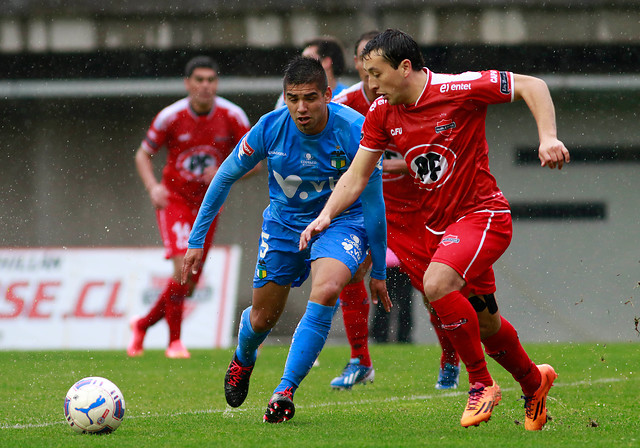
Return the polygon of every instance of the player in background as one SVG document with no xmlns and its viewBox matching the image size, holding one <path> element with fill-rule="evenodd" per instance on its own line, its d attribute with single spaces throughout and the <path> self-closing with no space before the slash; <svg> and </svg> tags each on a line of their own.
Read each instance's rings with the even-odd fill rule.
<svg viewBox="0 0 640 448">
<path fill-rule="evenodd" d="M 328 80 L 328 84 L 332 91 L 334 97 L 347 87 L 337 79 L 344 73 L 345 67 L 345 55 L 344 48 L 338 39 L 332 36 L 322 36 L 310 40 L 305 43 L 303 47 L 302 56 L 314 58 L 320 60 L 325 71 Z M 275 109 L 285 106 L 284 96 L 282 93 L 276 102 Z"/>
<path fill-rule="evenodd" d="M 370 249 L 372 260 L 370 287 L 374 303 L 381 297 L 387 309 L 391 307 L 385 285 L 386 228 L 382 192 L 381 167 L 373 170 L 367 185 L 346 212 L 338 216 L 327 230 L 311 240 L 307 249 L 298 251 L 299 233 L 317 217 L 336 183 L 349 166 L 358 149 L 363 119 L 362 115 L 347 107 L 331 102 L 332 93 L 320 61 L 314 58 L 298 56 L 287 65 L 283 82 L 286 106 L 264 115 L 236 147 L 219 169 L 207 192 L 190 236 L 182 274 L 183 281 L 192 273 L 200 270 L 206 233 L 234 182 L 262 160 L 267 158 L 270 203 L 263 213 L 263 221 L 253 286 L 252 305 L 243 311 L 239 325 L 238 344 L 225 376 L 225 396 L 229 406 L 238 407 L 243 403 L 248 393 L 250 376 L 255 365 L 258 349 L 282 314 L 291 288 L 300 286 L 311 272 L 311 291 L 306 310 L 294 333 L 281 381 L 275 389 L 263 418 L 269 423 L 278 423 L 293 418 L 295 411 L 293 397 L 301 382 L 305 378 L 323 347 L 330 329 L 339 293 L 349 281 Z"/>
<path fill-rule="evenodd" d="M 340 180 L 322 212 L 301 235 L 300 248 L 304 249 L 312 237 L 329 226 L 333 218 L 352 203 L 358 196 L 383 151 L 391 144 L 395 144 L 416 181 L 424 191 L 423 220 L 427 244 L 423 249 L 430 261 L 423 278 L 425 295 L 439 317 L 468 372 L 470 385 L 469 398 L 460 422 L 464 428 L 490 419 L 494 407 L 501 399 L 501 389 L 489 373 L 482 348 L 514 377 L 522 388 L 525 405 L 525 430 L 541 430 L 547 420 L 546 399 L 557 374 L 550 365 L 533 363 L 521 345 L 516 330 L 500 313 L 495 298 L 495 279 L 492 266 L 510 244 L 512 233 L 510 207 L 489 170 L 485 117 L 488 105 L 524 99 L 536 122 L 539 136 L 539 158 L 542 166 L 561 169 L 570 159 L 568 150 L 557 137 L 554 106 L 546 83 L 538 78 L 502 71 L 465 72 L 457 75 L 433 73 L 426 67 L 418 45 L 408 34 L 391 28 L 372 39 L 363 50 L 363 64 L 370 76 L 369 83 L 381 95 L 372 105 L 366 117 L 359 151 L 350 168 Z"/>
<path fill-rule="evenodd" d="M 413 285 L 424 295 L 422 276 L 428 265 L 428 260 L 421 249 L 424 245 L 423 235 L 415 230 L 422 225 L 421 212 L 424 195 L 411 178 L 407 167 L 401 155 L 392 143 L 385 151 L 383 157 L 383 191 L 385 203 L 388 234 L 387 261 L 396 257 L 400 260 L 402 275 L 408 275 Z M 367 343 L 369 334 L 368 318 L 370 305 L 367 299 L 367 292 L 361 280 L 368 265 L 354 276 L 354 283 L 347 285 L 340 297 L 340 301 L 346 332 L 351 347 L 351 358 L 341 375 L 332 380 L 331 386 L 335 388 L 349 388 L 356 384 L 365 382 L 373 378 L 373 369 Z M 370 30 L 360 36 L 355 46 L 354 63 L 361 81 L 345 90 L 334 98 L 335 102 L 347 105 L 366 116 L 372 103 L 378 96 L 375 90 L 370 87 L 368 82 L 369 74 L 364 70 L 361 53 L 366 44 L 380 32 Z M 435 330 L 442 349 L 438 379 L 435 386 L 438 389 L 457 389 L 459 374 L 459 357 L 446 335 L 436 314 L 430 310 L 430 319 Z M 390 286 L 388 279 L 387 284 L 388 290 Z M 407 297 L 410 306 L 412 302 Z"/>
<path fill-rule="evenodd" d="M 390 298 L 396 311 L 396 315 L 394 317 L 380 306 L 376 306 L 371 320 L 371 336 L 374 342 L 380 344 L 390 343 L 394 341 L 401 344 L 409 344 L 413 342 L 412 336 L 413 328 L 413 300 L 414 288 L 408 275 L 402 270 L 400 261 L 396 255 L 388 248 L 387 253 L 387 287 Z M 393 333 L 392 328 L 392 323 L 395 319 L 396 323 L 395 339 L 390 333 Z M 458 387 L 453 381 L 451 388 Z"/>
<path fill-rule="evenodd" d="M 127 354 L 132 357 L 142 355 L 144 339 L 147 329 L 162 319 L 166 319 L 169 329 L 169 343 L 165 355 L 170 358 L 189 358 L 190 354 L 181 341 L 181 332 L 184 300 L 192 294 L 201 272 L 196 273 L 185 283 L 181 285 L 181 268 L 189 234 L 201 202 L 208 186 L 220 165 L 249 128 L 249 121 L 244 111 L 238 106 L 216 95 L 218 84 L 218 64 L 208 56 L 197 56 L 186 63 L 184 83 L 188 96 L 164 108 L 154 119 L 135 156 L 135 165 L 156 211 L 157 222 L 165 249 L 165 257 L 173 261 L 173 275 L 146 316 L 132 318 L 131 325 L 133 334 L 127 349 Z M 152 158 L 165 146 L 168 154 L 160 182 L 156 179 Z M 217 220 L 208 232 L 204 248 L 208 251 L 214 236 Z"/>
</svg>

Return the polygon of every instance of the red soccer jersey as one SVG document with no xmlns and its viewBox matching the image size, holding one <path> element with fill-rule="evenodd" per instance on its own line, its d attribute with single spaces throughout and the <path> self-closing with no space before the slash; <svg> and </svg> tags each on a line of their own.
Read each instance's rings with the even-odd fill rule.
<svg viewBox="0 0 640 448">
<path fill-rule="evenodd" d="M 467 72 L 460 74 L 436 74 L 425 68 L 427 83 L 418 101 L 412 105 L 389 105 L 385 99 L 379 98 L 373 103 L 365 119 L 361 144 L 365 150 L 382 151 L 393 143 L 405 160 L 415 181 L 424 192 L 423 213 L 426 226 L 433 232 L 443 232 L 447 226 L 466 214 L 480 210 L 504 210 L 510 207 L 489 170 L 488 149 L 485 133 L 485 121 L 488 104 L 509 102 L 513 100 L 513 73 L 497 71 Z"/>
<path fill-rule="evenodd" d="M 405 174 L 401 174 L 383 173 L 383 194 L 385 201 L 386 214 L 419 210 L 421 206 L 421 202 L 424 200 L 422 192 L 414 184 L 409 176 Z M 332 100 L 335 102 L 340 103 L 348 106 L 366 116 L 371 104 L 365 93 L 362 81 L 344 90 Z M 402 156 L 396 149 L 392 143 L 386 150 L 383 157 L 387 159 L 401 158 Z"/>
<path fill-rule="evenodd" d="M 154 119 L 141 146 L 151 154 L 156 154 L 163 145 L 167 147 L 167 158 L 162 177 L 162 181 L 170 192 L 173 199 L 182 200 L 196 207 L 200 205 L 208 186 L 203 177 L 204 169 L 210 166 L 218 167 L 232 151 L 239 140 L 249 129 L 249 121 L 243 110 L 232 102 L 220 97 L 216 97 L 211 111 L 206 115 L 197 115 L 191 107 L 188 98 L 184 98 L 163 109 Z"/>
</svg>

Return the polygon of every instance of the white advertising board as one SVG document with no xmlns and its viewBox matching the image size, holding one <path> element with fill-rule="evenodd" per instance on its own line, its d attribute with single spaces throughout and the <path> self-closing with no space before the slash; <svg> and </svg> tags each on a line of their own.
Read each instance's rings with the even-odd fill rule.
<svg viewBox="0 0 640 448">
<path fill-rule="evenodd" d="M 164 259 L 164 250 L 160 248 L 108 248 L 86 249 L 42 248 L 36 249 L 0 248 L 0 349 L 125 349 L 130 337 L 129 321 L 133 316 L 146 314 L 172 275 L 172 261 Z M 240 246 L 215 246 L 210 251 L 196 290 L 190 299 L 186 300 L 181 339 L 187 348 L 228 348 L 231 344 L 237 295 L 240 255 Z M 166 348 L 168 341 L 167 321 L 162 320 L 148 330 L 144 348 Z"/>
</svg>

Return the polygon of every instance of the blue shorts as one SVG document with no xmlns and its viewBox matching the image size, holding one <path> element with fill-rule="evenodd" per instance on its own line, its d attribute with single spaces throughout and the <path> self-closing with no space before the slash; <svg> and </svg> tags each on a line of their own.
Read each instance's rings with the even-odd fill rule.
<svg viewBox="0 0 640 448">
<path fill-rule="evenodd" d="M 302 285 L 309 275 L 311 262 L 320 258 L 332 258 L 344 263 L 354 275 L 359 265 L 364 261 L 368 248 L 368 241 L 362 219 L 338 219 L 333 221 L 328 229 L 313 238 L 307 248 L 303 252 L 298 249 L 300 233 L 283 226 L 276 221 L 265 219 L 262 226 L 259 250 L 253 283 L 253 288 L 260 288 L 270 281 L 280 285 L 291 285 L 295 287 Z"/>
</svg>

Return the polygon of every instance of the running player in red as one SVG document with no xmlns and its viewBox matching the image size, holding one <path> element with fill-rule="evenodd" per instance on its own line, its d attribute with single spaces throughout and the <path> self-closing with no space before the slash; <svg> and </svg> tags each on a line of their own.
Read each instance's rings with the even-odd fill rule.
<svg viewBox="0 0 640 448">
<path fill-rule="evenodd" d="M 522 389 L 525 401 L 525 430 L 541 430 L 547 420 L 546 398 L 557 374 L 549 364 L 535 365 L 526 354 L 512 325 L 500 314 L 495 298 L 495 281 L 492 266 L 509 245 L 512 234 L 510 207 L 489 170 L 485 118 L 488 105 L 524 99 L 536 122 L 539 136 L 539 158 L 542 166 L 561 169 L 570 159 L 568 150 L 557 137 L 554 106 L 547 85 L 538 78 L 501 71 L 466 72 L 456 75 L 434 73 L 426 68 L 417 43 L 408 35 L 398 30 L 389 29 L 372 39 L 363 50 L 364 67 L 370 75 L 369 83 L 381 96 L 372 105 L 366 117 L 360 149 L 351 167 L 340 180 L 321 214 L 301 235 L 300 247 L 304 248 L 311 237 L 325 228 L 337 214 L 356 199 L 385 148 L 392 142 L 402 155 L 415 180 L 424 191 L 423 216 L 426 244 L 423 250 L 431 261 L 423 277 L 425 295 L 437 314 L 467 369 L 470 385 L 469 398 L 461 419 L 463 428 L 489 420 L 494 407 L 501 399 L 500 388 L 490 375 L 482 348 L 514 377 Z"/>
<path fill-rule="evenodd" d="M 249 128 L 249 121 L 244 111 L 238 106 L 216 95 L 218 84 L 218 66 L 214 60 L 206 56 L 199 56 L 190 60 L 186 65 L 184 81 L 188 96 L 163 109 L 155 118 L 135 156 L 136 167 L 156 211 L 158 225 L 165 249 L 165 257 L 173 261 L 174 270 L 172 277 L 146 316 L 132 319 L 131 326 L 133 334 L 126 352 L 130 357 L 143 355 L 143 342 L 147 329 L 163 318 L 167 321 L 169 329 L 169 343 L 165 355 L 170 358 L 189 358 L 190 354 L 180 340 L 184 299 L 192 294 L 200 274 L 193 275 L 186 284 L 181 284 L 181 269 L 190 231 L 208 186 L 220 165 Z M 167 158 L 160 183 L 155 177 L 152 158 L 164 145 L 167 149 Z M 210 227 L 204 251 L 211 246 L 217 222 Z"/>
<path fill-rule="evenodd" d="M 388 234 L 388 250 L 392 251 L 401 261 L 401 270 L 409 276 L 413 286 L 423 294 L 422 277 L 428 265 L 428 261 L 419 257 L 425 253 L 419 249 L 424 245 L 422 235 L 416 234 L 415 229 L 421 221 L 420 212 L 424 195 L 407 174 L 410 173 L 400 153 L 392 145 L 384 151 L 383 168 L 383 193 L 385 202 Z M 341 375 L 332 380 L 331 386 L 335 388 L 349 388 L 355 384 L 361 383 L 373 378 L 372 363 L 368 348 L 368 318 L 370 305 L 363 281 L 364 273 L 360 274 L 360 269 L 352 282 L 344 288 L 340 296 L 340 301 L 347 337 L 351 347 L 351 358 Z M 361 34 L 355 46 L 354 63 L 360 78 L 360 82 L 342 91 L 333 101 L 344 104 L 365 115 L 378 95 L 369 87 L 368 74 L 364 69 L 361 53 L 366 44 L 380 32 L 372 31 Z M 454 389 L 458 387 L 459 369 L 459 357 L 447 337 L 435 313 L 430 312 L 430 318 L 442 348 L 441 362 L 436 389 Z"/>
</svg>

